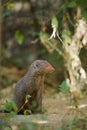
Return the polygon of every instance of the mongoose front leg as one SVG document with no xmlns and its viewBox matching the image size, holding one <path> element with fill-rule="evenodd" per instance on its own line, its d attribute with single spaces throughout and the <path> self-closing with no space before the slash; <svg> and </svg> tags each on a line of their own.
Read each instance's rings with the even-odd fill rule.
<svg viewBox="0 0 87 130">
<path fill-rule="evenodd" d="M 38 90 L 36 98 L 37 106 L 36 112 L 41 113 L 42 113 L 42 94 L 43 88 L 42 87 Z"/>
</svg>

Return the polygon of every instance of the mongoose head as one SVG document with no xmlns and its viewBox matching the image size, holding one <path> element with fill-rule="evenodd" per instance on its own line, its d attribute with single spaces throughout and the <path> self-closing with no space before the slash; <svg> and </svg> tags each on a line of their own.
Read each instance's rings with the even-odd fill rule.
<svg viewBox="0 0 87 130">
<path fill-rule="evenodd" d="M 44 75 L 45 74 L 54 72 L 55 69 L 54 68 L 50 63 L 47 62 L 49 61 L 43 60 L 37 60 L 35 61 L 30 65 L 29 70 L 32 70 L 32 73 L 36 75 Z"/>
</svg>

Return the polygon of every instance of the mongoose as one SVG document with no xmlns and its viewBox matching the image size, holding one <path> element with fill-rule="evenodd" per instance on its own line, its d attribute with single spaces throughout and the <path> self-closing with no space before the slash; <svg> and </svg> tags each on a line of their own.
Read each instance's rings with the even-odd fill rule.
<svg viewBox="0 0 87 130">
<path fill-rule="evenodd" d="M 13 100 L 17 106 L 19 110 L 20 111 L 18 112 L 23 114 L 24 110 L 31 110 L 32 112 L 33 113 L 42 112 L 42 94 L 44 86 L 44 78 L 47 73 L 51 73 L 55 70 L 52 66 L 51 64 L 44 60 L 37 60 L 33 62 L 30 66 L 28 71 L 17 83 L 15 87 L 13 96 Z M 26 99 L 27 94 L 28 95 L 32 96 L 29 98 L 27 103 L 25 103 Z"/>
</svg>

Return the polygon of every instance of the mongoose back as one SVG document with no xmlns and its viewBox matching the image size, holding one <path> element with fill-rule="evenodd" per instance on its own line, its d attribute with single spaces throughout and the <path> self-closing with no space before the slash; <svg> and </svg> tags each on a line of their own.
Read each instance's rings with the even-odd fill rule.
<svg viewBox="0 0 87 130">
<path fill-rule="evenodd" d="M 31 110 L 32 112 L 33 113 L 42 112 L 42 94 L 44 86 L 44 78 L 47 73 L 51 73 L 55 70 L 52 66 L 51 64 L 44 60 L 37 60 L 33 62 L 30 66 L 28 71 L 17 83 L 15 87 L 13 96 L 13 100 L 17 106 L 20 114 L 21 112 L 23 115 L 24 110 Z M 32 96 L 27 100 L 29 101 L 25 102 L 26 100 L 26 96 L 28 95 Z"/>
</svg>

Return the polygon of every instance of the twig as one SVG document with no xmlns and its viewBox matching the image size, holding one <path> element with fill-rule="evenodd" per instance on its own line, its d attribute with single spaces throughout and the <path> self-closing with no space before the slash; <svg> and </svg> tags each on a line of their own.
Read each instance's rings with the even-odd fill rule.
<svg viewBox="0 0 87 130">
<path fill-rule="evenodd" d="M 61 39 L 57 31 L 57 36 L 61 43 L 64 44 L 63 40 Z"/>
<path fill-rule="evenodd" d="M 48 41 L 48 43 L 50 46 L 51 47 L 55 49 L 60 55 L 64 57 L 64 55 L 63 55 L 62 51 L 59 50 L 58 47 L 57 48 L 54 44 L 50 44 Z"/>
</svg>

